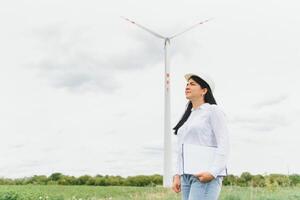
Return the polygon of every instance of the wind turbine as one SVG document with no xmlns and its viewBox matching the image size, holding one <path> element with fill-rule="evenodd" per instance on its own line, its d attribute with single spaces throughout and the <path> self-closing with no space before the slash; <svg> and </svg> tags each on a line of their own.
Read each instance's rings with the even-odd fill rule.
<svg viewBox="0 0 300 200">
<path fill-rule="evenodd" d="M 122 18 L 152 34 L 153 35 L 159 38 L 164 40 L 164 50 L 165 72 L 165 94 L 164 127 L 164 168 L 163 183 L 163 187 L 171 187 L 172 183 L 172 155 L 171 134 L 170 112 L 170 74 L 169 61 L 170 61 L 168 52 L 168 48 L 170 44 L 170 40 L 192 29 L 201 24 L 203 24 L 209 21 L 210 19 L 203 21 L 199 22 L 188 28 L 169 37 L 165 37 L 129 19 L 121 16 Z"/>
</svg>

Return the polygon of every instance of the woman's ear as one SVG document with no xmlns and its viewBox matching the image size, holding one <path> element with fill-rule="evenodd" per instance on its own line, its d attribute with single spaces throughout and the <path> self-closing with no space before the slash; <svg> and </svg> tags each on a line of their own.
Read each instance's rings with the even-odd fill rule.
<svg viewBox="0 0 300 200">
<path fill-rule="evenodd" d="M 208 91 L 208 89 L 206 88 L 202 89 L 204 90 L 203 92 L 204 96 Z"/>
</svg>

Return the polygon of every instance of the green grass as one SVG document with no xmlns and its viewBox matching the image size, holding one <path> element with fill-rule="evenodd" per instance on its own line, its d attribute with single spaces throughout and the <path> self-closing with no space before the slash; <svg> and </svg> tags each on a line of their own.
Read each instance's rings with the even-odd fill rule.
<svg viewBox="0 0 300 200">
<path fill-rule="evenodd" d="M 181 193 L 175 193 L 170 189 L 159 186 L 155 187 L 133 187 L 111 186 L 104 187 L 102 186 L 71 186 L 49 185 L 44 186 L 40 185 L 25 185 L 21 186 L 11 185 L 0 185 L 0 200 L 80 200 L 134 200 L 181 200 Z M 288 188 L 272 187 L 274 188 L 258 188 L 230 186 L 223 186 L 219 200 L 300 200 L 300 187 Z"/>
</svg>

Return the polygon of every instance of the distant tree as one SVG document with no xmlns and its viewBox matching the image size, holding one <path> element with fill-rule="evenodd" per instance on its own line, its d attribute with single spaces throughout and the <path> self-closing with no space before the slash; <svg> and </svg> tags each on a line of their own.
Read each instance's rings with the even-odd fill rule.
<svg viewBox="0 0 300 200">
<path fill-rule="evenodd" d="M 243 172 L 237 182 L 239 186 L 245 186 L 243 187 L 249 186 L 252 179 L 252 175 L 248 172 Z"/>
<path fill-rule="evenodd" d="M 290 181 L 288 176 L 287 175 L 277 174 L 269 174 L 271 175 L 267 176 L 267 178 L 270 184 L 281 186 L 286 187 L 284 186 L 288 186 L 290 185 Z"/>
<path fill-rule="evenodd" d="M 222 181 L 223 185 L 237 185 L 237 181 L 239 177 L 231 174 L 228 175 L 223 178 L 223 183 Z"/>
<path fill-rule="evenodd" d="M 30 183 L 32 184 L 41 185 L 46 185 L 48 181 L 48 180 L 47 176 L 43 175 L 35 175 L 30 179 Z"/>
<path fill-rule="evenodd" d="M 288 177 L 290 182 L 291 187 L 292 186 L 295 186 L 300 185 L 300 175 L 296 174 L 293 174 Z"/>
<path fill-rule="evenodd" d="M 81 185 L 87 185 L 87 181 L 88 183 L 89 179 L 92 179 L 92 177 L 88 175 L 82 175 L 84 176 L 80 176 L 78 179 L 78 184 Z"/>
<path fill-rule="evenodd" d="M 153 182 L 151 182 L 151 178 L 147 176 L 143 175 L 137 175 L 139 176 L 127 177 L 126 182 L 127 185 L 134 186 L 146 186 L 153 185 Z"/>
<path fill-rule="evenodd" d="M 1 178 L 0 181 L 0 185 L 10 185 L 14 184 L 14 180 L 12 179 L 5 178 Z"/>
<path fill-rule="evenodd" d="M 155 174 L 151 176 L 150 177 L 152 181 L 155 185 L 162 185 L 163 183 L 163 176 L 162 176 L 158 174 Z"/>
<path fill-rule="evenodd" d="M 57 181 L 64 176 L 62 175 L 64 174 L 57 172 L 52 174 L 51 174 L 48 179 L 51 181 Z"/>
<path fill-rule="evenodd" d="M 251 186 L 254 187 L 265 187 L 266 185 L 264 176 L 260 175 L 256 175 L 252 176 Z"/>
<path fill-rule="evenodd" d="M 95 177 L 95 185 L 100 186 L 108 186 L 109 185 L 109 181 L 108 183 L 107 178 L 103 177 Z"/>
</svg>

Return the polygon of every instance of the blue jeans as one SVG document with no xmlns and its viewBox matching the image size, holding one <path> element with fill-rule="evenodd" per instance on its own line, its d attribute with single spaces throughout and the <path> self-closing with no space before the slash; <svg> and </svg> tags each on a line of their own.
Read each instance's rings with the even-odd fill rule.
<svg viewBox="0 0 300 200">
<path fill-rule="evenodd" d="M 193 175 L 187 174 L 182 174 L 180 180 L 181 178 L 181 186 L 182 200 L 217 200 L 219 196 L 221 189 L 222 185 L 223 177 L 217 177 L 210 181 L 205 183 L 200 181 L 199 178 Z"/>
</svg>

